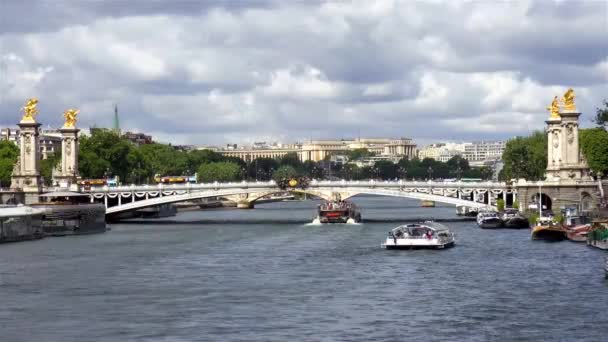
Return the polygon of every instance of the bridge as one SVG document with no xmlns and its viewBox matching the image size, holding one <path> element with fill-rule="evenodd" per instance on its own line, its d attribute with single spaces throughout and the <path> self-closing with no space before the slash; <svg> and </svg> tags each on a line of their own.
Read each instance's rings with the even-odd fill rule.
<svg viewBox="0 0 608 342">
<path fill-rule="evenodd" d="M 90 195 L 91 202 L 103 202 L 107 208 L 106 215 L 113 215 L 144 208 L 166 204 L 216 197 L 226 198 L 237 202 L 238 208 L 253 208 L 255 201 L 265 196 L 283 192 L 304 193 L 328 200 L 335 199 L 347 199 L 357 195 L 364 194 L 408 198 L 418 200 L 425 200 L 461 206 L 480 208 L 495 208 L 496 200 L 502 198 L 511 203 L 517 199 L 517 191 L 506 183 L 498 182 L 480 182 L 476 183 L 458 182 L 442 182 L 380 181 L 371 180 L 363 181 L 322 181 L 314 180 L 305 188 L 294 188 L 280 189 L 274 181 L 266 182 L 251 182 L 221 183 L 137 185 L 114 187 L 97 187 L 80 190 Z"/>
</svg>

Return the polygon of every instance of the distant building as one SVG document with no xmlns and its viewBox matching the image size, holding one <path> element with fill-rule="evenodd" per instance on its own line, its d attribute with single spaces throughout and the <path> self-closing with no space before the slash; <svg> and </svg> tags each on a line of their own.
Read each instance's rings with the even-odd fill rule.
<svg viewBox="0 0 608 342">
<path fill-rule="evenodd" d="M 460 155 L 473 166 L 480 166 L 489 161 L 501 160 L 506 144 L 504 141 L 492 141 L 488 142 L 484 141 L 478 142 L 454 143 L 438 143 L 429 145 L 418 151 L 418 155 L 419 159 L 429 158 L 437 160 L 437 161 L 446 162 L 455 156 Z"/>
<path fill-rule="evenodd" d="M 48 159 L 49 155 L 57 153 L 61 153 L 62 145 L 62 135 L 60 131 L 56 129 L 46 129 L 41 131 L 41 133 L 39 137 L 40 141 L 39 146 L 42 159 Z"/>
<path fill-rule="evenodd" d="M 52 129 L 44 129 L 40 131 L 39 140 L 39 146 L 42 159 L 47 159 L 50 154 L 60 153 L 62 141 L 61 134 L 58 130 Z M 0 140 L 5 140 L 10 141 L 14 143 L 19 147 L 19 129 L 13 128 L 2 128 L 0 131 Z"/>
<path fill-rule="evenodd" d="M 432 144 L 418 151 L 418 158 L 422 160 L 423 159 L 428 158 L 443 162 L 446 162 L 452 158 L 456 156 L 463 155 L 465 150 L 466 143 L 462 144 L 450 143 L 435 143 L 437 144 Z"/>
<path fill-rule="evenodd" d="M 4 128 L 0 129 L 0 140 L 3 140 L 10 141 L 18 145 L 19 137 L 19 131 L 18 129 L 8 128 Z"/>
<path fill-rule="evenodd" d="M 251 147 L 233 148 L 228 148 L 216 151 L 224 156 L 237 157 L 249 161 L 259 158 L 279 158 L 289 153 L 296 153 L 302 162 L 310 160 L 316 162 L 324 160 L 326 157 L 334 155 L 344 155 L 356 149 L 364 148 L 378 156 L 390 157 L 398 160 L 404 158 L 410 159 L 416 156 L 416 146 L 410 138 L 388 139 L 384 138 L 382 139 L 326 140 L 320 141 L 312 141 L 304 143 L 284 144 L 261 142 L 254 143 Z"/>
<path fill-rule="evenodd" d="M 196 150 L 196 147 L 193 145 L 173 145 L 173 146 L 175 150 L 187 152 L 191 151 Z"/>
<path fill-rule="evenodd" d="M 495 160 L 501 160 L 504 151 L 506 146 L 506 142 L 502 141 L 482 141 L 478 142 L 474 142 L 466 145 L 463 157 L 470 162 L 475 162 Z"/>
<path fill-rule="evenodd" d="M 141 133 L 137 133 L 128 131 L 123 136 L 123 137 L 132 142 L 138 145 L 150 144 L 154 143 L 153 142 L 152 136 Z"/>
<path fill-rule="evenodd" d="M 354 164 L 359 167 L 371 166 L 375 165 L 376 162 L 381 161 L 389 161 L 394 163 L 398 163 L 401 159 L 400 157 L 390 156 L 384 156 L 380 155 L 382 156 L 375 156 L 365 157 L 351 162 L 349 163 Z"/>
</svg>

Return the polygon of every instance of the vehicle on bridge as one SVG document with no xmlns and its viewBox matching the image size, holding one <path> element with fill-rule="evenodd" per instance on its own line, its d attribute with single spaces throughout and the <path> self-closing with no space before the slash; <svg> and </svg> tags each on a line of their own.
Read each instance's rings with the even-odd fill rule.
<svg viewBox="0 0 608 342">
<path fill-rule="evenodd" d="M 421 248 L 442 249 L 454 246 L 455 241 L 453 233 L 445 226 L 441 224 L 427 221 L 423 223 L 403 225 L 393 229 L 389 232 L 385 242 L 381 246 L 387 249 L 417 249 Z"/>
<path fill-rule="evenodd" d="M 191 176 L 160 176 L 160 174 L 158 174 L 154 176 L 154 182 L 156 183 L 169 184 L 180 184 L 189 183 L 193 184 L 197 183 L 197 176 L 196 174 Z"/>
<path fill-rule="evenodd" d="M 361 214 L 356 205 L 349 201 L 339 200 L 341 201 L 327 201 L 319 205 L 317 211 L 317 216 L 313 222 L 326 223 L 357 223 L 361 221 Z"/>
<path fill-rule="evenodd" d="M 78 181 L 77 180 L 77 184 L 88 190 L 92 187 L 97 186 L 102 186 L 117 187 L 119 184 L 119 178 L 120 177 L 116 176 L 112 178 L 89 179 L 82 179 Z"/>
</svg>

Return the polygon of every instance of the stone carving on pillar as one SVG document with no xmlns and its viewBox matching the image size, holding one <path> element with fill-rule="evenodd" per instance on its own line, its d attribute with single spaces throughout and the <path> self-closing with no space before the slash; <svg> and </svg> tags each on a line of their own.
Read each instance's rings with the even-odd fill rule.
<svg viewBox="0 0 608 342">
<path fill-rule="evenodd" d="M 573 180 L 585 180 L 590 179 L 589 174 L 589 169 L 584 159 L 579 148 L 578 135 L 578 119 L 581 113 L 577 111 L 575 103 L 575 95 L 574 90 L 570 88 L 566 92 L 561 99 L 562 105 L 560 106 L 557 95 L 554 98 L 550 107 L 546 107 L 550 112 L 550 117 L 546 120 L 548 137 L 548 156 L 547 177 L 562 181 Z"/>
<path fill-rule="evenodd" d="M 61 187 L 69 188 L 74 184 L 79 176 L 78 171 L 78 156 L 79 140 L 78 135 L 79 131 L 76 127 L 77 116 L 80 111 L 76 109 L 68 109 L 63 114 L 65 121 L 64 125 L 60 130 L 62 137 L 62 151 L 61 166 L 56 168 L 54 171 L 53 176 L 54 183 Z"/>
<path fill-rule="evenodd" d="M 11 188 L 20 189 L 26 193 L 26 202 L 32 202 L 36 200 L 37 196 L 42 190 L 42 180 L 40 174 L 39 128 L 41 124 L 37 123 L 35 119 L 38 112 L 37 108 L 38 100 L 35 98 L 29 98 L 22 109 L 23 113 L 23 117 L 18 125 L 20 129 L 20 151 L 18 160 L 14 167 L 11 179 Z"/>
</svg>

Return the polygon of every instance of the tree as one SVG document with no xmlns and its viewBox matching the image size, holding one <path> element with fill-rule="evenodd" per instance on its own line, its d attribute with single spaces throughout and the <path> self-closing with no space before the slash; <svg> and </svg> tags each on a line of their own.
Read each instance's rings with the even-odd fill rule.
<svg viewBox="0 0 608 342">
<path fill-rule="evenodd" d="M 323 172 L 323 168 L 315 162 L 311 160 L 308 160 L 303 163 L 302 162 L 301 170 L 302 168 L 302 173 L 311 179 L 322 179 L 324 175 Z"/>
<path fill-rule="evenodd" d="M 300 168 L 302 165 L 302 163 L 299 158 L 296 152 L 292 152 L 288 153 L 282 157 L 281 157 L 279 161 L 280 165 L 289 165 L 295 168 L 296 169 Z"/>
<path fill-rule="evenodd" d="M 377 169 L 377 173 L 378 177 L 384 180 L 397 178 L 397 170 L 398 166 L 392 162 L 391 161 L 387 161 L 381 160 L 382 161 L 377 161 L 373 166 Z"/>
<path fill-rule="evenodd" d="M 496 203 L 497 210 L 500 212 L 503 212 L 505 208 L 505 201 L 502 199 L 498 199 Z"/>
<path fill-rule="evenodd" d="M 240 176 L 240 168 L 238 164 L 230 162 L 211 162 L 213 163 L 202 164 L 198 170 L 198 178 L 199 182 L 226 182 L 235 181 L 239 180 Z"/>
<path fill-rule="evenodd" d="M 269 180 L 273 172 L 279 168 L 279 164 L 276 159 L 270 158 L 258 158 L 249 163 L 248 172 L 248 176 L 255 179 L 260 180 Z"/>
<path fill-rule="evenodd" d="M 203 164 L 214 162 L 224 161 L 223 156 L 216 152 L 206 149 L 201 150 L 195 150 L 188 152 L 186 157 L 187 159 L 187 165 L 188 169 L 193 170 L 197 170 Z"/>
<path fill-rule="evenodd" d="M 468 161 L 461 156 L 460 155 L 456 155 L 446 162 L 449 172 L 451 178 L 460 178 L 467 172 L 471 169 Z"/>
<path fill-rule="evenodd" d="M 131 171 L 126 179 L 125 178 L 126 183 L 139 184 L 151 182 L 155 174 L 154 170 L 152 166 L 146 159 L 144 155 L 140 149 L 134 148 L 130 150 L 130 151 L 127 157 L 128 162 L 132 167 Z"/>
<path fill-rule="evenodd" d="M 61 161 L 61 152 L 57 153 L 52 153 L 46 156 L 48 157 L 40 161 L 40 171 L 43 178 L 44 182 L 46 186 L 52 185 L 52 173 L 55 168 Z"/>
<path fill-rule="evenodd" d="M 11 177 L 14 166 L 17 161 L 19 154 L 19 148 L 13 143 L 9 141 L 0 141 L 0 187 L 9 187 L 11 182 Z"/>
<path fill-rule="evenodd" d="M 122 179 L 126 179 L 132 167 L 128 161 L 128 155 L 133 146 L 130 142 L 113 131 L 105 130 L 98 130 L 89 137 L 85 136 L 81 138 L 79 159 L 80 169 L 80 174 L 86 178 L 102 178 L 108 169 L 114 175 L 118 175 Z"/>
<path fill-rule="evenodd" d="M 295 179 L 298 177 L 298 173 L 294 167 L 290 165 L 283 165 L 273 172 L 272 177 L 272 178 L 277 184 L 281 181 L 293 179 Z"/>
<path fill-rule="evenodd" d="M 608 132 L 602 128 L 595 128 L 591 129 L 581 129 L 579 132 L 579 137 L 581 149 L 586 159 L 589 166 L 594 172 L 600 176 L 608 175 Z"/>
<path fill-rule="evenodd" d="M 362 158 L 369 157 L 375 155 L 366 148 L 357 148 L 347 153 L 349 160 L 356 160 Z"/>
<path fill-rule="evenodd" d="M 504 166 L 500 176 L 502 180 L 518 179 L 523 178 L 527 180 L 543 180 L 546 171 L 547 159 L 547 135 L 543 132 L 538 131 L 527 137 L 517 137 L 507 142 L 503 156 L 503 160 Z"/>
<path fill-rule="evenodd" d="M 608 100 L 604 100 L 603 102 L 604 108 L 597 108 L 596 115 L 595 119 L 594 117 L 594 121 L 597 125 L 601 126 L 605 126 L 608 125 Z"/>
<path fill-rule="evenodd" d="M 360 168 L 355 164 L 347 164 L 342 167 L 340 175 L 343 179 L 352 180 L 357 180 L 361 179 L 360 175 L 361 173 Z"/>
<path fill-rule="evenodd" d="M 171 176 L 184 175 L 187 173 L 193 174 L 196 169 L 188 169 L 189 160 L 185 152 L 177 150 L 169 145 L 155 143 L 151 144 L 142 145 L 137 148 L 141 153 L 144 162 L 149 165 L 154 174 L 159 174 L 162 176 Z"/>
</svg>

